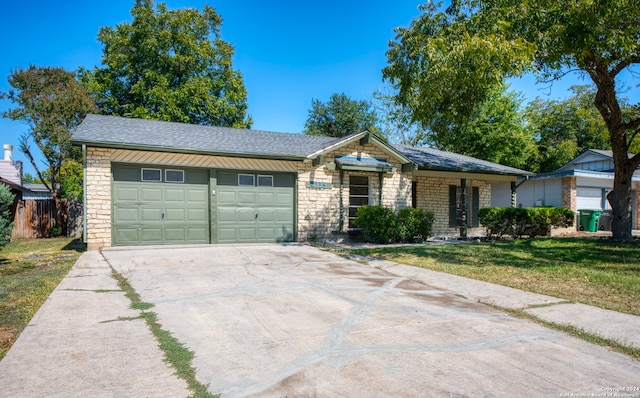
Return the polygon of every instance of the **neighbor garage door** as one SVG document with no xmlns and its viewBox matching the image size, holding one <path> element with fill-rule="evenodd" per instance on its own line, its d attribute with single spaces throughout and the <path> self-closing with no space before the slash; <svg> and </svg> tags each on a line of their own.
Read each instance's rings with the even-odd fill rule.
<svg viewBox="0 0 640 398">
<path fill-rule="evenodd" d="M 577 210 L 584 209 L 602 209 L 603 195 L 601 188 L 597 188 L 577 187 L 576 200 Z"/>
<path fill-rule="evenodd" d="M 209 243 L 209 174 L 208 170 L 183 170 L 172 168 L 123 166 L 114 166 L 113 171 L 112 215 L 112 239 L 114 245 L 142 245 L 165 244 Z"/>
<path fill-rule="evenodd" d="M 216 228 L 219 243 L 253 242 L 272 242 L 291 241 L 295 240 L 294 223 L 294 197 L 295 175 L 289 174 L 278 174 L 243 172 L 217 172 Z"/>
</svg>

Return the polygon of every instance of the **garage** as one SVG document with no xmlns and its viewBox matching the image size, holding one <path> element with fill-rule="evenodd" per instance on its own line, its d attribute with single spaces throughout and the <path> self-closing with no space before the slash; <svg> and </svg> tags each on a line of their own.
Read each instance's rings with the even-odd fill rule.
<svg viewBox="0 0 640 398">
<path fill-rule="evenodd" d="M 576 207 L 578 210 L 583 209 L 603 209 L 604 198 L 603 193 L 603 188 L 577 187 L 576 198 Z"/>
<path fill-rule="evenodd" d="M 208 170 L 189 170 L 151 166 L 114 165 L 113 172 L 112 215 L 113 213 L 112 237 L 114 245 L 151 245 L 205 243 L 210 243 L 209 200 L 208 192 L 209 176 Z"/>
<path fill-rule="evenodd" d="M 112 235 L 113 244 L 122 246 L 180 244 L 282 242 L 295 240 L 295 174 L 242 171 L 212 171 L 205 169 L 181 169 L 173 167 L 126 165 L 113 165 L 112 212 L 113 216 Z"/>
<path fill-rule="evenodd" d="M 295 219 L 294 214 L 296 176 L 291 174 L 239 171 L 235 172 L 217 171 L 216 215 L 217 243 L 283 242 L 295 241 Z"/>
</svg>

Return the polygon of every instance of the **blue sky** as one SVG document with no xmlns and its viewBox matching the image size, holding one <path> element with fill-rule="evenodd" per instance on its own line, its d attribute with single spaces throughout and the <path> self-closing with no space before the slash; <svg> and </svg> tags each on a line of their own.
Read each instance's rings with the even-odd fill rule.
<svg viewBox="0 0 640 398">
<path fill-rule="evenodd" d="M 171 9 L 189 7 L 200 9 L 207 2 L 223 17 L 222 38 L 235 47 L 234 68 L 242 72 L 248 93 L 249 114 L 254 118 L 253 129 L 295 133 L 302 132 L 313 97 L 326 102 L 332 93 L 344 93 L 354 99 L 371 99 L 374 90 L 383 86 L 381 69 L 386 66 L 386 52 L 395 27 L 406 26 L 420 14 L 417 8 L 420 0 L 368 1 L 273 1 L 222 0 L 218 1 L 168 0 L 166 4 Z M 101 64 L 102 45 L 97 39 L 98 28 L 131 21 L 130 11 L 134 0 L 111 0 L 105 3 L 92 0 L 32 1 L 4 1 L 0 18 L 0 90 L 8 90 L 7 76 L 16 68 L 25 68 L 32 64 L 40 66 L 60 66 L 72 71 L 80 67 L 90 68 Z M 550 87 L 535 87 L 533 77 L 512 82 L 512 88 L 522 92 L 528 100 L 538 96 L 565 97 L 569 86 L 576 83 L 576 79 L 565 79 Z M 33 173 L 33 169 L 18 147 L 18 137 L 28 130 L 26 125 L 0 117 L 0 143 L 14 144 L 14 159 L 23 161 L 26 172 Z M 13 105 L 8 100 L 0 101 L 0 113 Z"/>
</svg>

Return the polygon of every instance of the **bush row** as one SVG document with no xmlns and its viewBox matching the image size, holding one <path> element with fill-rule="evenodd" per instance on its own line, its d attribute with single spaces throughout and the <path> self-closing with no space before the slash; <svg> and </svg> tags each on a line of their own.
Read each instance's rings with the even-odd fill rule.
<svg viewBox="0 0 640 398">
<path fill-rule="evenodd" d="M 425 241 L 431 234 L 434 217 L 433 213 L 422 209 L 408 208 L 402 209 L 396 213 L 389 208 L 382 206 L 364 206 L 359 208 L 354 224 L 361 229 L 365 241 L 375 243 L 412 243 Z"/>
<path fill-rule="evenodd" d="M 569 227 L 574 225 L 574 213 L 571 209 L 550 207 L 522 208 L 504 207 L 502 208 L 483 208 L 479 210 L 479 220 L 486 230 L 486 237 L 489 239 L 499 239 L 505 236 L 510 236 L 513 238 L 520 238 L 524 236 L 531 238 L 538 236 L 548 236 L 552 227 Z"/>
</svg>

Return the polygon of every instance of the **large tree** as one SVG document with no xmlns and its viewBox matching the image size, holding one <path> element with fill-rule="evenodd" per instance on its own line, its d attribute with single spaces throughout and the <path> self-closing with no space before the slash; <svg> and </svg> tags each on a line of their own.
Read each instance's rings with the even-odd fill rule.
<svg viewBox="0 0 640 398">
<path fill-rule="evenodd" d="M 476 106 L 468 118 L 453 120 L 445 123 L 441 120 L 434 122 L 427 134 L 427 142 L 431 145 L 441 149 L 450 151 L 517 168 L 525 168 L 529 160 L 535 157 L 536 149 L 533 137 L 529 130 L 524 128 L 524 122 L 520 112 L 521 100 L 517 93 L 508 90 L 508 86 L 504 84 L 497 84 L 488 93 L 486 99 Z"/>
<path fill-rule="evenodd" d="M 87 114 L 95 110 L 94 101 L 87 89 L 77 80 L 75 74 L 59 67 L 38 67 L 33 65 L 26 69 L 17 69 L 10 74 L 8 80 L 13 89 L 1 94 L 18 106 L 4 112 L 2 116 L 27 123 L 29 131 L 21 136 L 20 147 L 34 167 L 39 179 L 53 195 L 57 210 L 56 222 L 63 232 L 66 228 L 65 213 L 60 190 L 60 174 L 62 166 L 68 159 L 80 159 L 79 151 L 70 144 L 71 132 L 78 126 Z M 36 161 L 39 152 L 44 156 L 46 168 L 42 169 L 42 164 Z"/>
<path fill-rule="evenodd" d="M 84 79 L 97 94 L 97 103 L 102 114 L 229 127 L 250 128 L 252 120 L 247 114 L 247 94 L 241 73 L 232 68 L 233 46 L 221 39 L 220 29 L 223 20 L 213 7 L 205 5 L 201 13 L 195 9 L 168 10 L 164 2 L 154 6 L 154 0 L 137 0 L 131 11 L 133 22 L 99 29 L 98 39 L 104 44 L 102 61 L 103 67 L 84 72 Z"/>
<path fill-rule="evenodd" d="M 381 130 L 377 126 L 378 122 L 378 118 L 371 103 L 365 100 L 353 100 L 343 93 L 340 94 L 334 93 L 326 103 L 316 99 L 312 99 L 312 107 L 309 111 L 307 120 L 305 126 L 304 133 L 308 135 L 337 137 L 341 137 L 366 130 L 379 134 Z"/>
<path fill-rule="evenodd" d="M 391 142 L 411 146 L 421 146 L 428 143 L 427 136 L 428 132 L 421 123 L 414 120 L 411 110 L 395 101 L 395 91 L 390 85 L 387 85 L 375 91 L 373 95 L 374 101 L 373 105 L 383 126 L 383 134 Z"/>
<path fill-rule="evenodd" d="M 527 127 L 536 138 L 538 150 L 538 157 L 530 169 L 535 172 L 541 173 L 554 171 L 587 149 L 610 149 L 610 143 L 607 129 L 603 119 L 593 104 L 595 93 L 590 86 L 572 86 L 573 96 L 560 100 L 537 98 L 526 106 L 524 113 L 527 121 Z"/>
<path fill-rule="evenodd" d="M 453 0 L 444 12 L 434 3 L 422 7 L 425 12 L 406 28 L 399 28 L 388 53 L 389 65 L 383 72 L 385 77 L 399 88 L 398 101 L 411 107 L 417 119 L 427 121 L 437 118 L 455 120 L 467 118 L 486 98 L 493 87 L 507 77 L 519 76 L 527 72 L 534 72 L 540 80 L 550 82 L 576 70 L 591 79 L 596 88 L 594 103 L 606 125 L 613 154 L 615 167 L 614 188 L 608 195 L 613 211 L 613 236 L 615 240 L 630 240 L 632 227 L 632 174 L 640 164 L 640 154 L 630 157 L 629 150 L 640 128 L 640 107 L 635 104 L 633 113 L 624 114 L 620 105 L 622 84 L 619 79 L 622 72 L 640 63 L 640 2 L 633 0 L 602 1 L 598 0 Z"/>
</svg>

